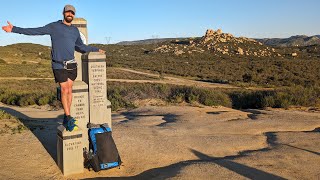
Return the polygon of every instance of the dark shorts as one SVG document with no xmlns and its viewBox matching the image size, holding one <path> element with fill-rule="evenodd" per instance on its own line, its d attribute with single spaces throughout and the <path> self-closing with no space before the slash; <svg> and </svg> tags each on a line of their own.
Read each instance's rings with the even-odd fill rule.
<svg viewBox="0 0 320 180">
<path fill-rule="evenodd" d="M 58 83 L 66 82 L 68 78 L 73 81 L 76 79 L 77 75 L 77 69 L 72 70 L 60 69 L 53 69 L 54 79 L 55 77 L 55 82 Z"/>
</svg>

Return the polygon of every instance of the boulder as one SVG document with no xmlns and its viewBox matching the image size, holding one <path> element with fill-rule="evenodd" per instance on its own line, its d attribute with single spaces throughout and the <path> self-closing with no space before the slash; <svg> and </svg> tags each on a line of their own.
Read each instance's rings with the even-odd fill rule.
<svg viewBox="0 0 320 180">
<path fill-rule="evenodd" d="M 244 55 L 244 52 L 242 48 L 238 47 L 238 51 L 237 49 L 238 54 L 243 55 Z"/>
</svg>

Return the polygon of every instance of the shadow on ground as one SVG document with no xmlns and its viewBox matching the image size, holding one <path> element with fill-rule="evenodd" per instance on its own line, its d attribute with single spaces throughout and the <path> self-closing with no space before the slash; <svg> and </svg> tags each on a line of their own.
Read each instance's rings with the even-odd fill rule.
<svg viewBox="0 0 320 180">
<path fill-rule="evenodd" d="M 158 177 L 162 179 L 171 178 L 177 176 L 178 174 L 183 168 L 193 164 L 206 163 L 212 163 L 216 164 L 236 173 L 241 175 L 250 179 L 266 179 L 281 180 L 286 179 L 281 177 L 261 170 L 242 164 L 232 161 L 235 157 L 229 158 L 218 158 L 207 155 L 193 149 L 190 149 L 191 152 L 199 158 L 199 160 L 192 160 L 179 162 L 168 166 L 157 168 L 151 169 L 143 172 L 135 176 L 129 177 L 108 177 L 90 178 L 86 180 L 92 180 L 115 179 L 150 179 Z"/>
<path fill-rule="evenodd" d="M 268 114 L 261 111 L 262 110 L 250 109 L 245 109 L 241 111 L 245 112 L 250 113 L 252 114 L 248 114 L 248 118 L 252 120 L 257 120 L 260 115 L 264 115 Z"/>
<path fill-rule="evenodd" d="M 57 153 L 56 149 L 57 137 L 57 127 L 62 124 L 62 121 L 63 115 L 59 116 L 55 118 L 32 118 L 20 112 L 8 107 L 0 107 L 0 110 L 2 110 L 14 116 L 19 118 L 19 119 L 37 138 L 42 144 L 43 146 L 50 155 L 55 162 L 57 162 Z"/>
<path fill-rule="evenodd" d="M 120 121 L 123 123 L 136 120 L 139 120 L 139 117 L 153 117 L 158 116 L 163 117 L 162 120 L 166 121 L 162 123 L 157 125 L 158 126 L 163 127 L 161 126 L 166 126 L 167 124 L 176 122 L 178 118 L 178 116 L 174 114 L 169 113 L 167 114 L 150 114 L 152 115 L 141 114 L 144 112 L 124 112 L 120 114 L 126 117 L 125 118 L 128 120 Z"/>
</svg>

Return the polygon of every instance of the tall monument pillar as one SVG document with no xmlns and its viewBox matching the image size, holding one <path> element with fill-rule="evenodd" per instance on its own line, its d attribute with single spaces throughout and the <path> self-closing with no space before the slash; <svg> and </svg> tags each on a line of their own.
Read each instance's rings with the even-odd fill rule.
<svg viewBox="0 0 320 180">
<path fill-rule="evenodd" d="M 82 54 L 78 52 L 75 52 L 75 60 L 76 60 L 78 64 L 77 73 L 77 78 L 74 82 L 73 87 L 73 98 L 70 111 L 72 117 L 74 117 L 77 121 L 78 119 L 78 125 L 83 131 L 84 132 L 82 137 L 83 141 L 82 146 L 83 144 L 83 148 L 85 148 L 89 149 L 89 142 L 87 130 L 87 124 L 89 121 L 89 105 L 88 98 L 89 100 L 88 91 L 88 84 L 84 82 L 83 83 L 82 70 L 82 65 L 81 56 Z M 81 18 L 75 18 L 72 22 L 72 24 L 78 28 L 80 33 L 81 38 L 84 44 L 88 44 L 87 22 L 85 19 Z"/>
<path fill-rule="evenodd" d="M 85 19 L 81 18 L 74 18 L 74 21 L 73 19 L 72 24 L 78 28 L 80 33 L 80 36 L 84 44 L 88 45 L 88 36 L 87 25 L 87 21 Z M 78 52 L 75 52 L 75 58 L 78 64 L 77 78 L 76 81 L 81 81 L 83 80 L 82 76 L 82 65 L 81 56 L 82 54 Z"/>
<path fill-rule="evenodd" d="M 90 123 L 98 124 L 102 124 L 107 123 L 110 128 L 112 128 L 111 115 L 111 102 L 107 98 L 107 93 L 106 70 L 106 58 L 105 54 L 103 54 L 96 52 L 90 52 L 92 53 L 82 55 L 83 71 L 83 81 L 87 83 L 89 88 L 89 109 Z"/>
</svg>

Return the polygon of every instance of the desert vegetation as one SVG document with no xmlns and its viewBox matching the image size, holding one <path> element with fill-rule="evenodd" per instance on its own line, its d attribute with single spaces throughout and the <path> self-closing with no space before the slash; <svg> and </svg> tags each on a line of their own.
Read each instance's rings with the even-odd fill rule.
<svg viewBox="0 0 320 180">
<path fill-rule="evenodd" d="M 126 67 L 136 69 L 148 70 L 165 74 L 172 74 L 209 82 L 225 83 L 244 86 L 258 86 L 267 87 L 290 86 L 298 85 L 307 86 L 319 86 L 320 70 L 320 59 L 302 59 L 289 57 L 287 58 L 261 57 L 245 57 L 237 56 L 231 57 L 227 55 L 221 55 L 221 57 L 214 56 L 208 52 L 200 54 L 189 54 L 178 56 L 171 54 L 156 53 L 148 52 L 155 48 L 155 45 L 132 45 L 128 46 L 112 45 L 96 45 L 99 47 L 104 49 L 108 52 L 107 56 L 109 60 L 108 62 L 108 66 L 117 67 Z"/>
<path fill-rule="evenodd" d="M 11 134 L 20 133 L 25 130 L 28 128 L 24 126 L 19 119 L 14 116 L 11 115 L 2 110 L 0 110 L 0 134 L 7 134 L 7 133 Z"/>
<path fill-rule="evenodd" d="M 158 80 L 167 75 L 175 75 L 200 81 L 231 84 L 240 87 L 258 87 L 252 91 L 244 88 L 229 90 L 200 88 L 163 84 L 143 83 L 145 84 L 108 82 L 108 98 L 112 103 L 112 110 L 135 107 L 133 101 L 151 98 L 158 99 L 168 103 L 197 103 L 210 106 L 226 106 L 240 109 L 245 108 L 255 108 L 276 107 L 287 108 L 291 106 L 307 106 L 320 107 L 320 85 L 320 60 L 318 56 L 318 45 L 302 47 L 269 47 L 248 38 L 235 38 L 230 34 L 223 34 L 199 38 L 172 40 L 165 41 L 154 44 L 124 45 L 110 45 L 92 44 L 107 51 L 107 77 L 113 79 Z M 18 44 L 0 47 L 0 77 L 24 77 L 53 78 L 49 59 L 50 49 L 45 46 L 30 44 Z M 0 101 L 6 104 L 22 106 L 48 104 L 59 107 L 56 97 L 56 85 L 53 80 L 46 80 L 1 80 L 0 87 Z M 122 71 L 116 68 L 122 67 L 156 72 L 160 77 L 153 77 Z M 272 87 L 266 91 L 259 87 Z M 220 44 L 215 44 L 212 39 Z"/>
<path fill-rule="evenodd" d="M 210 106 L 222 106 L 231 107 L 239 109 L 272 107 L 279 108 L 287 108 L 291 106 L 305 106 L 320 107 L 320 103 L 319 99 L 320 95 L 320 88 L 297 86 L 286 88 L 277 88 L 273 90 L 262 91 L 241 89 L 235 90 L 209 89 L 162 84 L 142 83 L 130 83 L 108 82 L 108 98 L 112 104 L 112 109 L 114 111 L 125 108 L 135 108 L 134 101 L 153 98 L 154 99 L 159 99 L 169 104 L 177 104 L 185 102 L 191 104 L 200 104 Z M 0 102 L 10 105 L 24 106 L 33 105 L 44 105 L 49 104 L 53 106 L 61 107 L 60 102 L 57 101 L 56 96 L 56 84 L 51 80 L 20 80 L 13 83 L 8 80 L 2 80 L 0 87 Z"/>
</svg>

